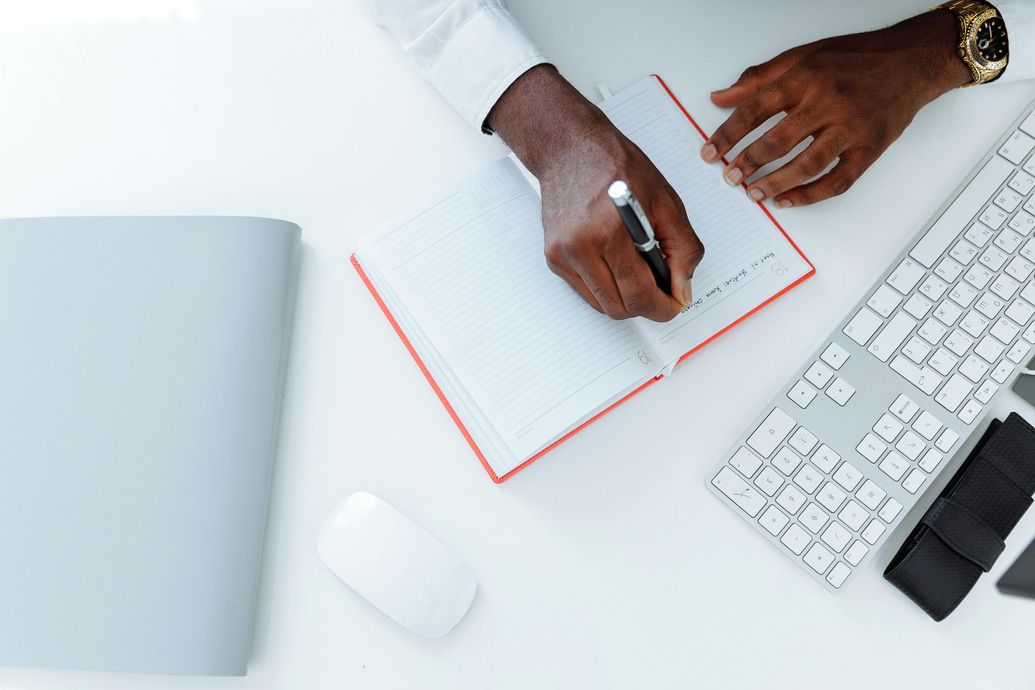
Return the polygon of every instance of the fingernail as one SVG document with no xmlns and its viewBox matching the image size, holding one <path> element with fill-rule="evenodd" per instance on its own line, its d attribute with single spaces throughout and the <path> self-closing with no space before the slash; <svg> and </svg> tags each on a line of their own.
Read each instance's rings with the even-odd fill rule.
<svg viewBox="0 0 1035 690">
<path fill-rule="evenodd" d="M 757 188 L 751 188 L 748 192 L 749 197 L 756 202 L 762 202 L 766 197 L 765 193 L 761 190 Z"/>
<path fill-rule="evenodd" d="M 701 148 L 700 154 L 703 160 L 707 162 L 715 162 L 718 158 L 717 148 L 713 144 L 709 142 Z"/>
<path fill-rule="evenodd" d="M 781 199 L 777 204 L 779 208 L 784 209 L 789 208 L 793 206 L 793 202 L 787 199 Z"/>
<path fill-rule="evenodd" d="M 678 299 L 684 308 L 688 306 L 692 299 L 692 291 L 690 279 L 689 277 L 684 284 L 683 288 L 680 292 Z"/>
<path fill-rule="evenodd" d="M 743 172 L 737 167 L 726 168 L 724 176 L 728 184 L 732 186 L 735 186 L 741 183 L 743 179 Z"/>
</svg>

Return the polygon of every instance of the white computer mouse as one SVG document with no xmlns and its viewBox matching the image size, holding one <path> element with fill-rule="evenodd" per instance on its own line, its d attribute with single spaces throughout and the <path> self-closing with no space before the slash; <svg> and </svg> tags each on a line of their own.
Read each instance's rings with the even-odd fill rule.
<svg viewBox="0 0 1035 690">
<path fill-rule="evenodd" d="M 378 497 L 365 492 L 358 492 L 349 496 L 328 518 L 318 535 L 318 552 L 324 563 L 348 585 L 391 618 L 415 634 L 430 638 L 440 638 L 456 626 L 471 606 L 477 589 L 474 575 L 464 562 L 418 525 Z"/>
</svg>

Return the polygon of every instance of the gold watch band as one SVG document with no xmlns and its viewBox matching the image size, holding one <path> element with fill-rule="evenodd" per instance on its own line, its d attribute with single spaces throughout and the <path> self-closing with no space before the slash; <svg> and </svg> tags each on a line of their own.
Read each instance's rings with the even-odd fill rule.
<svg viewBox="0 0 1035 690">
<path fill-rule="evenodd" d="M 959 29 L 959 39 L 957 50 L 959 56 L 972 74 L 972 81 L 963 87 L 968 87 L 990 82 L 1000 77 L 1005 70 L 1008 59 L 1002 61 L 1001 65 L 994 66 L 982 65 L 975 59 L 974 50 L 970 44 L 971 40 L 970 32 L 974 25 L 975 21 L 984 16 L 1001 16 L 995 6 L 982 0 L 951 0 L 935 7 L 934 10 L 944 9 L 952 12 L 957 18 Z"/>
</svg>

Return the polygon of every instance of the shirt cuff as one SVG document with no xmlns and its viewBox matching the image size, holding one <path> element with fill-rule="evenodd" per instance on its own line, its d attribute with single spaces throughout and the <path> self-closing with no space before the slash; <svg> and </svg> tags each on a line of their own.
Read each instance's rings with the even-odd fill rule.
<svg viewBox="0 0 1035 690">
<path fill-rule="evenodd" d="M 1009 82 L 1035 78 L 1035 4 L 1030 0 L 993 0 L 993 4 L 1003 16 L 1007 29 L 1010 53 L 1008 66 L 1002 76 L 997 82 Z"/>
<path fill-rule="evenodd" d="M 507 10 L 491 7 L 477 11 L 456 28 L 432 66 L 429 79 L 437 90 L 475 127 L 482 128 L 491 109 L 506 90 L 516 79 L 534 66 L 550 62 L 546 56 Z"/>
</svg>

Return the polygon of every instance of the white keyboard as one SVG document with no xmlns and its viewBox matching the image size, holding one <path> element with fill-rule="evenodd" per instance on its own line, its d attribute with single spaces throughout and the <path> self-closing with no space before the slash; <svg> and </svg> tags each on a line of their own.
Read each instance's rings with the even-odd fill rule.
<svg viewBox="0 0 1035 690">
<path fill-rule="evenodd" d="M 841 591 L 856 568 L 886 539 L 951 457 L 978 428 L 988 403 L 1017 376 L 1035 341 L 1035 195 L 1035 116 L 1031 105 L 991 153 L 855 308 L 762 412 L 708 478 L 710 490 L 828 590 Z"/>
</svg>

